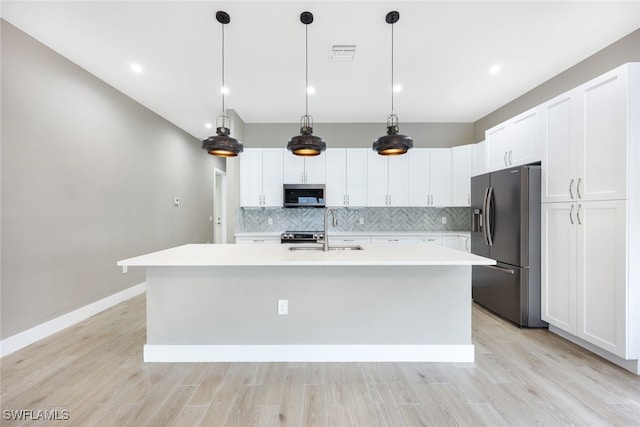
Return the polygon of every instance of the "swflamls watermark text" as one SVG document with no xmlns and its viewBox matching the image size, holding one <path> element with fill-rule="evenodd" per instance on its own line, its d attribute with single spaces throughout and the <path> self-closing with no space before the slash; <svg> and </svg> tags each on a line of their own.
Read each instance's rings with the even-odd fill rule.
<svg viewBox="0 0 640 427">
<path fill-rule="evenodd" d="M 66 409 L 49 409 L 37 410 L 27 409 L 13 410 L 5 409 L 3 412 L 3 419 L 7 421 L 59 421 L 70 420 L 70 412 Z"/>
</svg>

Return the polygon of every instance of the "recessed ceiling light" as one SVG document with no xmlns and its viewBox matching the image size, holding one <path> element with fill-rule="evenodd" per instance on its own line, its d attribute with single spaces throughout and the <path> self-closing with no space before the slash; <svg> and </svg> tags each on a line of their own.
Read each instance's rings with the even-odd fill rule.
<svg viewBox="0 0 640 427">
<path fill-rule="evenodd" d="M 227 94 L 229 93 L 229 89 L 227 87 L 223 86 L 222 88 L 221 86 L 221 93 L 223 94 Z"/>
<path fill-rule="evenodd" d="M 307 93 L 310 94 L 314 94 L 315 92 L 315 88 L 312 86 L 308 86 L 307 89 Z"/>
<path fill-rule="evenodd" d="M 213 127 L 211 123 L 205 123 L 205 127 L 209 129 L 211 129 Z"/>
<path fill-rule="evenodd" d="M 133 71 L 135 73 L 140 74 L 143 72 L 143 68 L 140 64 L 136 63 L 132 63 L 130 66 L 132 72 Z"/>
<path fill-rule="evenodd" d="M 499 73 L 501 70 L 501 65 L 499 64 L 495 64 L 491 66 L 489 70 L 489 73 L 493 75 Z"/>
<path fill-rule="evenodd" d="M 402 85 L 398 84 L 397 83 L 394 87 L 393 85 L 393 91 L 396 93 L 400 92 L 401 90 L 402 92 Z"/>
</svg>

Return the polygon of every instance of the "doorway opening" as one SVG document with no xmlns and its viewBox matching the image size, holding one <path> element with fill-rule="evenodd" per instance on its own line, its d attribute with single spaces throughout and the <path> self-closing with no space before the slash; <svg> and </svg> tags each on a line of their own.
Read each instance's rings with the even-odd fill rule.
<svg viewBox="0 0 640 427">
<path fill-rule="evenodd" d="M 213 219 L 214 223 L 213 230 L 213 243 L 216 244 L 227 243 L 227 230 L 226 207 L 227 193 L 226 172 L 216 168 L 214 170 L 213 193 Z"/>
</svg>

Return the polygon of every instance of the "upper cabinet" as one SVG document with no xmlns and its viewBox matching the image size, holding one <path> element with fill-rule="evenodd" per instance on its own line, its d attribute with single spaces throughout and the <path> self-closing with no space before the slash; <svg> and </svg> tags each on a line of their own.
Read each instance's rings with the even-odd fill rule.
<svg viewBox="0 0 640 427">
<path fill-rule="evenodd" d="M 325 167 L 326 155 L 323 153 L 317 156 L 309 157 L 296 156 L 287 150 L 284 150 L 284 183 L 291 184 L 321 184 L 325 183 Z"/>
<path fill-rule="evenodd" d="M 486 154 L 488 171 L 493 171 L 524 164 L 541 161 L 541 140 L 542 136 L 539 107 L 536 107 L 486 131 Z"/>
<path fill-rule="evenodd" d="M 629 80 L 630 66 L 622 66 L 543 104 L 542 109 L 544 128 L 543 144 L 544 148 L 542 183 L 542 202 L 557 202 L 577 200 L 619 200 L 628 198 L 627 186 L 628 161 L 630 157 L 631 123 L 633 119 L 631 115 L 632 102 L 630 98 L 632 91 Z"/>
<path fill-rule="evenodd" d="M 353 148 L 348 149 L 340 148 L 332 148 L 325 151 L 326 161 L 326 200 L 327 206 L 337 207 L 346 206 L 367 206 L 367 156 L 370 149 L 363 149 Z"/>
<path fill-rule="evenodd" d="M 483 174 L 487 172 L 486 146 L 486 141 L 482 141 L 472 145 L 472 176 L 475 176 Z"/>
<path fill-rule="evenodd" d="M 451 201 L 450 206 L 470 206 L 470 181 L 472 173 L 472 163 L 473 145 L 464 145 L 451 148 Z"/>
<path fill-rule="evenodd" d="M 412 150 L 407 153 L 409 170 L 409 206 L 451 206 L 451 149 L 443 148 L 430 149 L 418 148 Z"/>
<path fill-rule="evenodd" d="M 283 149 L 279 148 L 246 148 L 240 156 L 240 206 L 245 207 L 281 207 L 283 203 Z"/>
<path fill-rule="evenodd" d="M 368 185 L 367 192 L 367 196 L 368 206 L 409 206 L 409 155 L 393 156 L 384 156 L 378 155 L 374 150 L 368 150 L 367 158 L 367 181 Z M 416 149 L 409 151 L 410 154 Z"/>
</svg>

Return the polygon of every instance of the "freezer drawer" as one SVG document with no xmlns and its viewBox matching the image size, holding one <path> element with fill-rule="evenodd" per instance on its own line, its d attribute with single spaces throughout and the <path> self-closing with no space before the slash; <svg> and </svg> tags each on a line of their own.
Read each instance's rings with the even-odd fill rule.
<svg viewBox="0 0 640 427">
<path fill-rule="evenodd" d="M 474 301 L 502 317 L 524 327 L 546 327 L 548 323 L 541 321 L 540 294 L 540 285 L 539 280 L 530 281 L 529 269 L 499 263 L 495 266 L 472 266 L 472 296 Z"/>
</svg>

